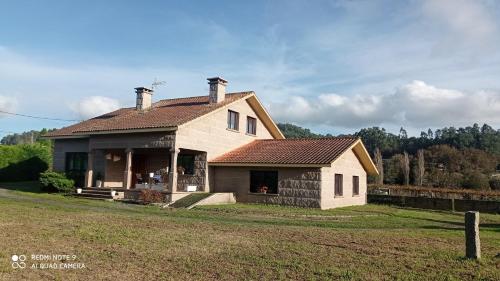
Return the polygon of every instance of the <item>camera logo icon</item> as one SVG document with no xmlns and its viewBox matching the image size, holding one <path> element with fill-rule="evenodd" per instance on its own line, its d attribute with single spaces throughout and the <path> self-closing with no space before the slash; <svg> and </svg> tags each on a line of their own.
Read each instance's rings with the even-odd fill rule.
<svg viewBox="0 0 500 281">
<path fill-rule="evenodd" d="M 19 268 L 20 269 L 24 269 L 26 266 L 26 262 L 25 264 L 26 258 L 26 256 L 24 255 L 12 255 L 11 259 L 12 261 L 12 267 L 15 269 Z"/>
</svg>

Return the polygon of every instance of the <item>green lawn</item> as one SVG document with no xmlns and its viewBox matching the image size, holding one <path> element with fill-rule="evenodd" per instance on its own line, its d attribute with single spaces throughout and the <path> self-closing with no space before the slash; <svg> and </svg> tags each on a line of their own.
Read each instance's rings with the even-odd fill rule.
<svg viewBox="0 0 500 281">
<path fill-rule="evenodd" d="M 80 199 L 54 194 L 38 193 L 37 187 L 29 183 L 13 184 L 0 184 L 10 190 L 0 188 L 0 280 L 220 280 L 274 280 L 278 279 L 313 280 L 500 280 L 500 215 L 481 214 L 481 239 L 483 258 L 480 262 L 464 259 L 463 213 L 425 211 L 374 205 L 344 208 L 326 211 L 275 206 L 242 204 L 198 207 L 191 210 L 179 209 L 161 209 L 157 207 Z M 77 256 L 77 261 L 85 264 L 86 269 L 12 269 L 10 258 L 14 254 L 67 254 Z M 28 259 L 28 267 L 34 262 Z"/>
</svg>

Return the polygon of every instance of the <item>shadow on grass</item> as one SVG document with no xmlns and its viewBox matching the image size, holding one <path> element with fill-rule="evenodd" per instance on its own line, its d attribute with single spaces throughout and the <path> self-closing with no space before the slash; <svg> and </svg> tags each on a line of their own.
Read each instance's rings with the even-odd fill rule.
<svg viewBox="0 0 500 281">
<path fill-rule="evenodd" d="M 34 181 L 24 181 L 20 182 L 0 182 L 0 188 L 11 190 L 26 192 L 37 193 L 42 193 L 41 186 L 40 182 Z"/>
<path fill-rule="evenodd" d="M 453 221 L 445 220 L 441 220 L 429 218 L 419 217 L 411 217 L 411 219 L 420 220 L 436 223 L 443 224 L 443 226 L 435 226 L 437 225 L 429 226 L 424 226 L 421 228 L 430 229 L 436 229 L 451 230 L 464 229 L 464 223 L 462 222 Z M 491 231 L 500 232 L 500 224 L 494 223 L 480 223 L 480 228 L 487 228 Z M 447 226 L 444 225 L 449 225 Z"/>
</svg>

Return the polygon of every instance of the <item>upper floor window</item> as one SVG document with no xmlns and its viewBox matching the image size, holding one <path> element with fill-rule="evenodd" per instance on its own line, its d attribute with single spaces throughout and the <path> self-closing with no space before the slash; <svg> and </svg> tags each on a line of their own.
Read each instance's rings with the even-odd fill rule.
<svg viewBox="0 0 500 281">
<path fill-rule="evenodd" d="M 255 118 L 248 116 L 247 117 L 247 134 L 257 135 L 256 134 L 256 124 L 257 126 L 256 118 Z"/>
<path fill-rule="evenodd" d="M 359 195 L 359 176 L 353 176 L 353 196 Z"/>
<path fill-rule="evenodd" d="M 335 196 L 343 196 L 343 175 L 341 174 L 335 174 L 334 190 Z"/>
<path fill-rule="evenodd" d="M 234 111 L 229 110 L 228 113 L 228 119 L 227 121 L 228 125 L 228 129 L 237 130 L 235 131 L 239 130 L 239 113 Z"/>
</svg>

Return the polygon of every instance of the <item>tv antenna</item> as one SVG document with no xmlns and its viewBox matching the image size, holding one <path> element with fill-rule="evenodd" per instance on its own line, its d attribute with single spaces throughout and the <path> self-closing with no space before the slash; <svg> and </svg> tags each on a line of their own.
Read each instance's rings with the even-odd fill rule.
<svg viewBox="0 0 500 281">
<path fill-rule="evenodd" d="M 155 77 L 153 82 L 151 86 L 152 90 L 154 90 L 158 87 L 163 85 L 167 83 L 164 81 L 160 81 Z"/>
</svg>

